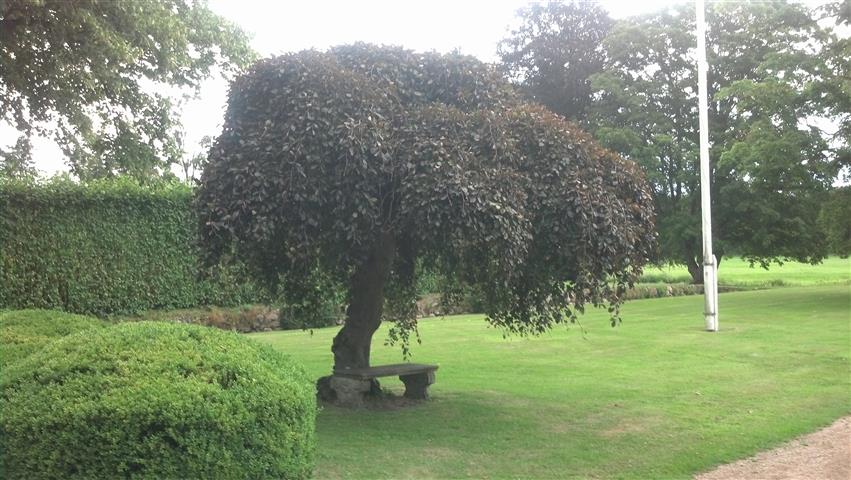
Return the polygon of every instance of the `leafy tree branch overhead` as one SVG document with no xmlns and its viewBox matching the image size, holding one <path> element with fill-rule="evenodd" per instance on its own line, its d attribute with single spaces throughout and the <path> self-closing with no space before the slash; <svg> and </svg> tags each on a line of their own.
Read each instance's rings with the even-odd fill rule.
<svg viewBox="0 0 851 480">
<path fill-rule="evenodd" d="M 4 0 L 0 5 L 0 100 L 3 106 L 2 121 L 9 123 L 26 137 L 36 134 L 52 137 L 62 148 L 73 173 L 84 179 L 126 173 L 142 178 L 160 173 L 176 160 L 177 149 L 172 133 L 175 126 L 173 106 L 168 96 L 153 92 L 171 89 L 197 88 L 201 81 L 217 71 L 230 75 L 249 63 L 254 57 L 245 34 L 235 25 L 213 13 L 203 0 L 140 0 L 126 1 Z"/>
</svg>

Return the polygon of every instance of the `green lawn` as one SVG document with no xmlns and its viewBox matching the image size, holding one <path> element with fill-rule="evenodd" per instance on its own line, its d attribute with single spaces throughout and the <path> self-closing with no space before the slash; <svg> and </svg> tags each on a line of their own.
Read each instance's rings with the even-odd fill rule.
<svg viewBox="0 0 851 480">
<path fill-rule="evenodd" d="M 744 457 L 820 427 L 851 411 L 851 344 L 849 287 L 844 285 L 728 293 L 720 297 L 720 333 L 703 332 L 702 296 L 639 300 L 625 305 L 622 326 L 610 328 L 605 312 L 593 311 L 582 319 L 585 334 L 580 328 L 560 329 L 540 338 L 504 338 L 477 314 L 421 321 L 423 345 L 414 347 L 414 361 L 440 363 L 432 400 L 407 409 L 349 411 L 328 406 L 320 415 L 317 478 L 521 477 L 526 478 L 687 478 L 697 472 Z M 271 332 L 251 336 L 299 358 L 316 378 L 329 372 L 331 363 L 330 344 L 336 328 L 307 331 Z M 376 335 L 373 364 L 399 362 L 399 349 L 381 346 L 385 329 Z M 398 379 L 386 379 L 384 385 L 400 393 L 402 388 Z"/>
<path fill-rule="evenodd" d="M 719 268 L 719 283 L 724 285 L 743 286 L 805 286 L 829 284 L 851 284 L 851 258 L 829 257 L 820 264 L 816 265 L 794 262 L 786 262 L 782 266 L 774 264 L 767 270 L 757 265 L 751 267 L 749 263 L 739 258 L 723 258 Z M 660 282 L 671 283 L 690 282 L 690 277 L 684 266 L 658 268 L 647 268 L 642 281 L 650 283 Z"/>
</svg>

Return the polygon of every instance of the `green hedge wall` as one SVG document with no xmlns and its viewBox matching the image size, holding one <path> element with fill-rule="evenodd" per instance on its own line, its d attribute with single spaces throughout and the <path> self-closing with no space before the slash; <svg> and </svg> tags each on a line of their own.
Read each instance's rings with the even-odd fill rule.
<svg viewBox="0 0 851 480">
<path fill-rule="evenodd" d="M 192 190 L 189 186 L 173 183 L 141 186 L 128 180 L 113 180 L 82 184 L 62 179 L 39 183 L 6 181 L 0 182 L 0 309 L 48 308 L 95 315 L 123 314 L 158 308 L 182 308 L 212 304 L 226 306 L 261 301 L 259 290 L 232 267 L 219 269 L 214 276 L 200 276 L 200 257 L 196 245 L 196 220 L 191 206 Z"/>
</svg>

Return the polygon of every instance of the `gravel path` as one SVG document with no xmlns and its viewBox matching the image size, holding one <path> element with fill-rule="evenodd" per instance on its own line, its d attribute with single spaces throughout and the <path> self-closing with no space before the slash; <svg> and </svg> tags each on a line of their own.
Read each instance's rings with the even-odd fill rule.
<svg viewBox="0 0 851 480">
<path fill-rule="evenodd" d="M 753 457 L 722 466 L 712 471 L 696 476 L 695 480 L 722 480 L 743 479 L 766 480 L 847 480 L 851 479 L 851 416 L 842 418 L 823 430 L 801 437 L 773 450 L 762 452 Z"/>
</svg>

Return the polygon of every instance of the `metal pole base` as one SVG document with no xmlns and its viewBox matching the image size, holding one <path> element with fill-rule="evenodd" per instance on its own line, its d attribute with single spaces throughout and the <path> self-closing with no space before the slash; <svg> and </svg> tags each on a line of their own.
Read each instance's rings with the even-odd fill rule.
<svg viewBox="0 0 851 480">
<path fill-rule="evenodd" d="M 704 296 L 705 304 L 704 313 L 706 330 L 712 332 L 718 331 L 718 298 L 717 275 L 717 266 L 714 254 L 709 260 L 704 262 Z"/>
</svg>

